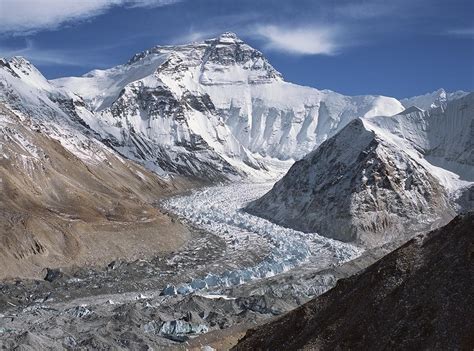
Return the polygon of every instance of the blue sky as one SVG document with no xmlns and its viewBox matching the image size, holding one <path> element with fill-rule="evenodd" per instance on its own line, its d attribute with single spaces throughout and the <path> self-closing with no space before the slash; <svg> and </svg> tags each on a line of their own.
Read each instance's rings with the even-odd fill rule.
<svg viewBox="0 0 474 351">
<path fill-rule="evenodd" d="M 126 62 L 135 53 L 156 45 L 185 43 L 213 37 L 225 31 L 233 31 L 251 45 L 261 50 L 288 81 L 352 95 L 367 94 L 381 94 L 400 98 L 425 93 L 442 87 L 448 90 L 474 90 L 474 0 L 394 0 L 390 1 L 312 0 L 105 0 L 0 0 L 0 56 L 22 55 L 28 58 L 49 78 L 71 75 L 80 75 L 95 68 L 105 68 Z"/>
</svg>

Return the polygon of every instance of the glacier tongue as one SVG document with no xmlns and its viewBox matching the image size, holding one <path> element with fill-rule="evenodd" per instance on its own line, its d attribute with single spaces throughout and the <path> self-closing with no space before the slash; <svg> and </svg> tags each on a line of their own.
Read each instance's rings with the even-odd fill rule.
<svg viewBox="0 0 474 351">
<path fill-rule="evenodd" d="M 246 252 L 247 248 L 257 245 L 262 245 L 270 249 L 268 256 L 255 266 L 239 268 L 228 269 L 221 274 L 210 274 L 179 286 L 177 290 L 177 294 L 187 294 L 194 291 L 208 288 L 215 290 L 228 286 L 238 285 L 253 280 L 272 276 L 289 270 L 307 261 L 312 257 L 317 257 L 322 269 L 332 265 L 337 265 L 356 258 L 364 251 L 355 245 L 344 243 L 321 236 L 315 233 L 305 233 L 282 227 L 263 219 L 242 211 L 243 207 L 250 201 L 254 200 L 270 190 L 274 182 L 266 182 L 240 182 L 229 185 L 216 186 L 195 191 L 190 195 L 174 197 L 164 202 L 163 206 L 180 217 L 199 227 L 214 233 L 224 238 L 227 244 L 227 255 L 232 256 Z M 163 294 L 174 294 L 174 289 L 170 286 Z"/>
</svg>

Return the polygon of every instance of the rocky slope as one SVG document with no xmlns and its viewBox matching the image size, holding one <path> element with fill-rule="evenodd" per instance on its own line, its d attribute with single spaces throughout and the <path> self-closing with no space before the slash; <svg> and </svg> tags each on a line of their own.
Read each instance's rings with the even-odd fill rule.
<svg viewBox="0 0 474 351">
<path fill-rule="evenodd" d="M 159 198 L 186 186 L 180 179 L 165 181 L 142 167 L 123 158 L 112 150 L 92 139 L 82 146 L 80 137 L 55 140 L 50 135 L 62 135 L 69 130 L 51 130 L 49 125 L 38 120 L 40 116 L 30 117 L 17 115 L 0 103 L 0 278 L 15 277 L 43 277 L 45 267 L 105 264 L 116 258 L 135 259 L 173 250 L 182 245 L 190 237 L 187 229 L 159 211 L 153 205 Z"/>
<path fill-rule="evenodd" d="M 413 107 L 395 116 L 366 118 L 354 120 L 335 136 L 324 143 L 316 150 L 294 165 L 269 193 L 247 206 L 247 211 L 286 226 L 308 232 L 315 232 L 344 241 L 356 241 L 369 246 L 375 246 L 432 228 L 451 219 L 461 207 L 454 199 L 470 197 L 474 180 L 474 149 L 472 144 L 474 123 L 474 93 L 467 96 L 426 112 Z M 473 208 L 473 199 L 463 201 L 464 208 Z"/>
<path fill-rule="evenodd" d="M 158 46 L 134 56 L 128 63 L 106 70 L 95 70 L 81 77 L 62 78 L 52 81 L 56 86 L 72 91 L 83 98 L 95 115 L 84 116 L 84 122 L 105 139 L 109 140 L 116 150 L 130 158 L 139 160 L 149 167 L 158 167 L 166 171 L 208 178 L 236 178 L 246 175 L 265 176 L 268 172 L 265 157 L 283 159 L 300 158 L 353 119 L 358 117 L 398 113 L 404 108 L 396 99 L 379 96 L 367 96 L 349 97 L 330 91 L 304 87 L 285 82 L 280 73 L 276 71 L 260 52 L 246 44 L 232 33 L 225 33 L 216 38 L 193 44 L 177 46 Z"/>
<path fill-rule="evenodd" d="M 474 276 L 472 268 L 474 256 L 474 212 L 459 216 L 442 228 L 415 238 L 358 274 L 338 282 L 335 288 L 278 319 L 254 330 L 249 331 L 233 350 L 322 350 L 349 349 L 353 350 L 412 349 L 469 350 L 474 347 L 473 329 L 474 321 Z"/>
</svg>

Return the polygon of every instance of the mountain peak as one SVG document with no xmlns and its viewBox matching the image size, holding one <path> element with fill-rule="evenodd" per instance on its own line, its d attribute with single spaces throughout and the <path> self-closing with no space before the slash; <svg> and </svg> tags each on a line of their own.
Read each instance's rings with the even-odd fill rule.
<svg viewBox="0 0 474 351">
<path fill-rule="evenodd" d="M 38 69 L 29 61 L 25 57 L 21 56 L 14 56 L 9 58 L 0 58 L 0 68 L 4 68 L 4 69 L 8 74 L 17 78 L 24 78 L 28 76 L 30 77 L 27 79 L 31 79 L 43 82 L 47 80 Z"/>
<path fill-rule="evenodd" d="M 11 68 L 13 67 L 18 68 L 24 67 L 25 68 L 30 68 L 33 66 L 32 65 L 27 59 L 22 56 L 12 56 L 14 57 L 6 58 L 0 58 L 0 66 Z"/>
<path fill-rule="evenodd" d="M 30 61 L 28 61 L 25 57 L 21 56 L 14 56 L 9 59 L 9 61 L 10 63 L 22 65 L 31 65 Z"/>
<path fill-rule="evenodd" d="M 230 43 L 243 42 L 235 33 L 231 32 L 224 32 L 216 38 L 214 39 L 210 39 L 210 40 L 219 42 L 220 43 Z"/>
<path fill-rule="evenodd" d="M 448 101 L 455 100 L 467 95 L 467 93 L 463 91 L 447 92 L 444 88 L 440 88 L 432 92 L 421 95 L 403 99 L 399 101 L 407 108 L 412 106 L 416 106 L 424 110 L 428 110 L 432 108 L 436 108 L 445 105 Z"/>
<path fill-rule="evenodd" d="M 220 38 L 237 39 L 239 39 L 236 33 L 232 32 L 225 32 L 218 36 L 218 38 Z"/>
</svg>

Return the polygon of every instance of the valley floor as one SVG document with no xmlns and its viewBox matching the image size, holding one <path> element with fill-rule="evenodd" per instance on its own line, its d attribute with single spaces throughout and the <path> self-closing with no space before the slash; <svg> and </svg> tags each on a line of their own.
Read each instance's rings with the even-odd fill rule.
<svg viewBox="0 0 474 351">
<path fill-rule="evenodd" d="M 282 227 L 241 211 L 246 203 L 259 197 L 270 189 L 274 182 L 235 183 L 205 188 L 166 200 L 162 205 L 174 219 L 183 221 L 191 230 L 193 238 L 181 249 L 164 257 L 132 262 L 113 262 L 103 269 L 81 268 L 51 275 L 51 281 L 17 281 L 0 285 L 0 345 L 7 348 L 24 345 L 34 348 L 39 345 L 57 348 L 87 347 L 100 348 L 136 348 L 147 345 L 156 348 L 174 346 L 199 348 L 206 344 L 227 348 L 249 327 L 287 311 L 333 287 L 337 279 L 351 274 L 373 262 L 379 254 L 364 253 L 361 248 L 313 234 L 306 234 Z"/>
</svg>

